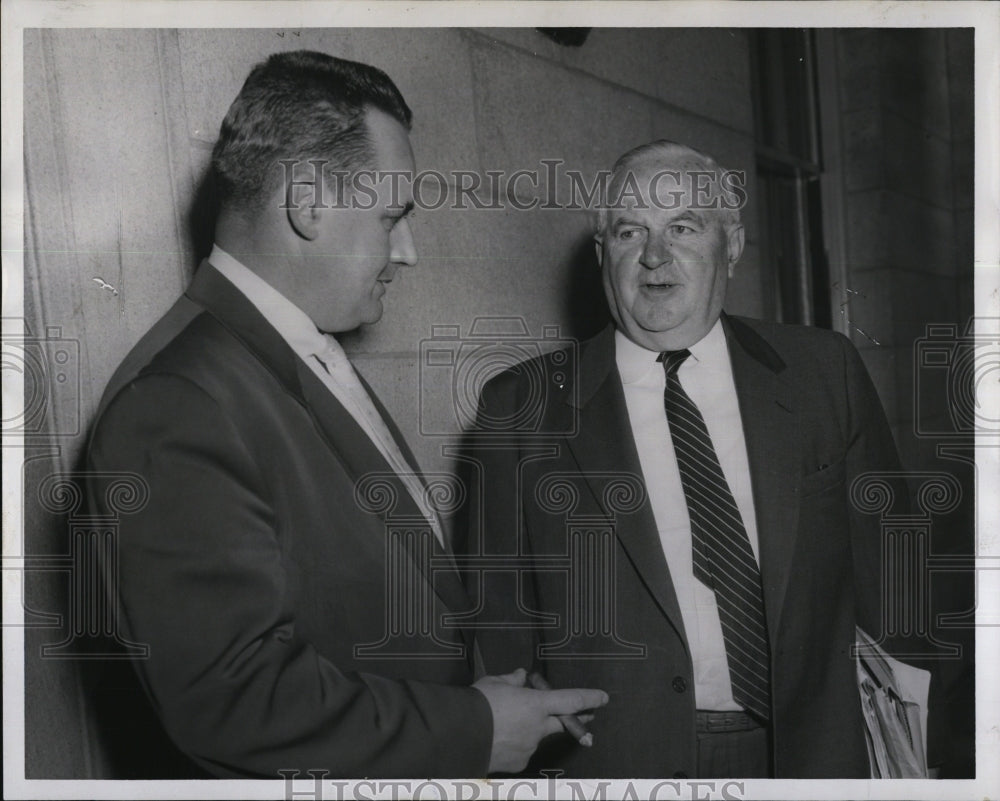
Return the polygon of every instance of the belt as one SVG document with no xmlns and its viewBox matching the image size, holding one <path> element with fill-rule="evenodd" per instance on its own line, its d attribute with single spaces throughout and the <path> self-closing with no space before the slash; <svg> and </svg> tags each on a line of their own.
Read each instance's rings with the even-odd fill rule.
<svg viewBox="0 0 1000 801">
<path fill-rule="evenodd" d="M 696 715 L 696 728 L 698 732 L 706 733 L 746 731 L 761 728 L 762 724 L 746 712 L 740 711 L 705 711 L 697 710 Z"/>
</svg>

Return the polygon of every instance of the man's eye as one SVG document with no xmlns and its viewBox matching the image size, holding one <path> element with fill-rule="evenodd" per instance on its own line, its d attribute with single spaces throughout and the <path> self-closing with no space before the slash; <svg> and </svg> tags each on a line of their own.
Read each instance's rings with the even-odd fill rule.
<svg viewBox="0 0 1000 801">
<path fill-rule="evenodd" d="M 624 229 L 619 232 L 618 237 L 621 240 L 628 241 L 637 238 L 641 235 L 641 231 L 638 229 Z"/>
<path fill-rule="evenodd" d="M 670 229 L 673 234 L 682 235 L 693 233 L 695 229 L 687 225 L 677 223 L 670 226 Z"/>
</svg>

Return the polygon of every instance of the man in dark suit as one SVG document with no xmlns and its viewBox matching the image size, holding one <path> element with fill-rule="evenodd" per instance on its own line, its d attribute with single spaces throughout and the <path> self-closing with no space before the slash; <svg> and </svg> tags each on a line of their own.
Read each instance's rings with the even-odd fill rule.
<svg viewBox="0 0 1000 801">
<path fill-rule="evenodd" d="M 135 662 L 141 682 L 170 739 L 202 768 L 217 777 L 277 777 L 280 769 L 319 770 L 341 777 L 479 776 L 522 768 L 542 737 L 562 729 L 556 715 L 599 706 L 607 699 L 600 691 L 541 692 L 524 687 L 524 671 L 491 678 L 478 671 L 471 634 L 441 620 L 469 607 L 422 477 L 401 435 L 332 335 L 380 320 L 383 297 L 399 268 L 414 266 L 418 257 L 408 223 L 414 165 L 408 135 L 411 113 L 391 79 L 373 67 L 306 51 L 275 55 L 253 70 L 224 120 L 212 161 L 221 196 L 215 248 L 176 307 L 137 345 L 111 382 L 93 430 L 87 466 L 98 473 L 135 473 L 148 487 L 148 504 L 121 520 L 117 582 L 121 632 L 130 641 L 149 645 L 149 658 Z M 433 628 L 381 641 L 397 598 L 418 598 L 416 613 Z M 388 540 L 385 498 L 390 496 L 415 535 Z M 95 481 L 91 501 L 99 514 L 106 504 Z M 433 571 L 420 550 L 433 549 Z"/>
<path fill-rule="evenodd" d="M 601 686 L 613 702 L 593 725 L 595 744 L 588 750 L 565 741 L 539 755 L 537 767 L 561 768 L 570 776 L 745 777 L 868 777 L 869 767 L 852 648 L 856 624 L 879 636 L 880 542 L 878 519 L 853 508 L 848 488 L 861 473 L 899 469 L 896 450 L 876 392 L 856 351 L 845 337 L 829 331 L 736 318 L 722 313 L 726 286 L 744 247 L 737 184 L 705 154 L 665 140 L 631 150 L 616 163 L 595 240 L 613 326 L 580 345 L 575 373 L 572 354 L 558 352 L 495 377 L 481 392 L 479 430 L 473 434 L 466 462 L 474 466 L 467 551 L 523 565 L 517 585 L 498 571 L 473 570 L 470 585 L 479 598 L 485 660 L 492 671 L 534 660 L 553 686 Z M 524 432 L 504 430 L 534 403 L 541 406 Z"/>
</svg>

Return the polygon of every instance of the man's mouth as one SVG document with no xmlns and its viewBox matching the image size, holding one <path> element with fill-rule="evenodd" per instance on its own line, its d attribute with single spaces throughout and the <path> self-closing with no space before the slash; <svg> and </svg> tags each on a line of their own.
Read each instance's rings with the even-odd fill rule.
<svg viewBox="0 0 1000 801">
<path fill-rule="evenodd" d="M 657 293 L 658 292 L 667 292 L 680 286 L 680 284 L 669 282 L 649 282 L 642 285 L 646 291 Z"/>
</svg>

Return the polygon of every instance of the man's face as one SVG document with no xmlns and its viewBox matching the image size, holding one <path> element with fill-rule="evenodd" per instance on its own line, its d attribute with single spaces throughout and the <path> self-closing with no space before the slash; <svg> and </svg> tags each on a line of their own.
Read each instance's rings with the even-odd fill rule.
<svg viewBox="0 0 1000 801">
<path fill-rule="evenodd" d="M 720 316 L 728 278 L 743 249 L 743 228 L 736 222 L 726 230 L 724 213 L 713 208 L 697 208 L 707 203 L 703 193 L 698 194 L 682 167 L 662 158 L 644 160 L 614 176 L 611 197 L 623 186 L 628 187 L 618 208 L 608 209 L 606 229 L 597 238 L 597 252 L 610 311 L 619 329 L 634 342 L 651 350 L 678 350 L 692 345 L 706 335 Z"/>
<path fill-rule="evenodd" d="M 329 184 L 322 201 L 333 208 L 319 208 L 318 236 L 309 243 L 299 277 L 296 302 L 322 331 L 329 333 L 350 331 L 364 324 L 376 323 L 383 314 L 382 298 L 400 266 L 411 266 L 417 263 L 417 254 L 408 219 L 412 206 L 412 184 L 415 168 L 413 155 L 406 129 L 392 117 L 372 108 L 366 118 L 374 153 L 372 168 L 377 174 L 362 176 L 360 191 L 350 188 L 351 176 L 347 177 L 348 187 L 342 194 Z"/>
</svg>

